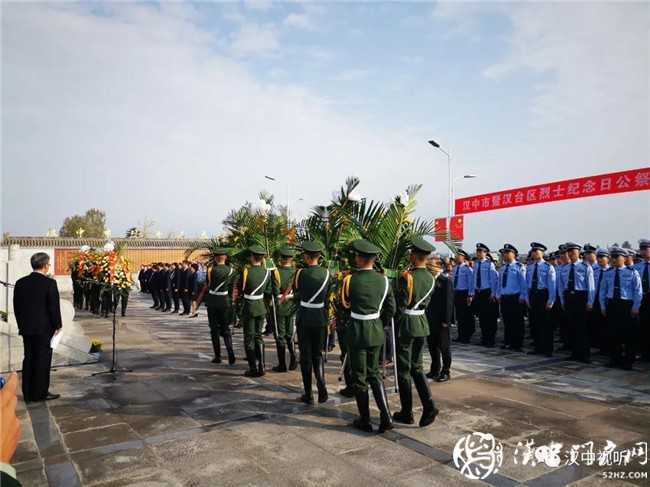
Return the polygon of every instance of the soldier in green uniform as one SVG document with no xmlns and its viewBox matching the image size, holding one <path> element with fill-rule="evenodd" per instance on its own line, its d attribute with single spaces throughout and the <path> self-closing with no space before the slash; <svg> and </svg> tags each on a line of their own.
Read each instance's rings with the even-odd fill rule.
<svg viewBox="0 0 650 487">
<path fill-rule="evenodd" d="M 275 336 L 278 355 L 278 365 L 271 369 L 276 372 L 284 372 L 297 369 L 297 364 L 293 340 L 293 336 L 294 328 L 293 323 L 295 311 L 294 297 L 292 288 L 294 273 L 293 259 L 295 252 L 291 247 L 285 246 L 280 249 L 280 264 L 274 273 L 275 279 L 275 290 L 277 294 L 277 300 L 278 304 L 276 308 L 277 322 L 274 332 Z M 288 349 L 290 360 L 288 370 L 286 363 L 286 350 Z"/>
<path fill-rule="evenodd" d="M 380 351 L 385 339 L 384 330 L 384 322 L 388 322 L 395 315 L 395 299 L 387 276 L 375 271 L 373 267 L 379 251 L 375 245 L 363 239 L 352 242 L 352 248 L 356 253 L 355 259 L 357 271 L 344 279 L 341 291 L 341 301 L 344 307 L 350 310 L 350 320 L 346 328 L 347 343 L 351 365 L 352 386 L 354 390 L 360 417 L 353 422 L 354 427 L 363 431 L 372 432 L 372 426 L 370 422 L 368 384 L 371 388 L 380 413 L 379 433 L 393 428 L 387 399 L 379 369 Z"/>
<path fill-rule="evenodd" d="M 245 267 L 242 272 L 240 282 L 240 289 L 244 302 L 242 310 L 242 319 L 244 335 L 244 342 L 249 369 L 244 374 L 249 377 L 259 377 L 264 375 L 264 355 L 262 334 L 265 320 L 266 308 L 263 297 L 271 295 L 271 281 L 270 272 L 264 265 L 265 250 L 260 245 L 254 245 L 248 248 L 250 265 Z"/>
<path fill-rule="evenodd" d="M 401 410 L 393 415 L 393 419 L 398 422 L 408 424 L 413 424 L 411 379 L 413 381 L 423 407 L 423 411 L 419 424 L 421 428 L 433 423 L 438 412 L 434 404 L 426 378 L 423 371 L 422 356 L 426 338 L 430 334 L 429 326 L 425 312 L 435 286 L 435 279 L 433 275 L 427 268 L 427 256 L 436 249 L 423 239 L 418 237 L 411 242 L 410 257 L 411 268 L 403 273 L 398 280 L 397 292 L 398 322 L 397 367 Z"/>
<path fill-rule="evenodd" d="M 304 241 L 302 245 L 305 267 L 296 271 L 293 286 L 297 308 L 296 322 L 300 351 L 300 361 L 304 390 L 304 394 L 298 399 L 307 404 L 313 404 L 312 387 L 312 369 L 316 380 L 319 404 L 327 401 L 328 397 L 324 374 L 323 351 L 327 334 L 328 319 L 326 301 L 331 283 L 331 277 L 328 270 L 319 265 L 319 260 L 324 249 L 322 243 L 314 241 Z"/>
<path fill-rule="evenodd" d="M 229 364 L 233 365 L 236 361 L 233 347 L 230 326 L 232 319 L 232 292 L 235 274 L 234 269 L 226 263 L 230 250 L 223 248 L 219 248 L 214 251 L 214 261 L 207 271 L 206 281 L 200 296 L 197 300 L 197 309 L 202 297 L 206 305 L 214 356 L 212 363 L 221 363 L 220 337 L 222 337 L 227 351 Z"/>
</svg>

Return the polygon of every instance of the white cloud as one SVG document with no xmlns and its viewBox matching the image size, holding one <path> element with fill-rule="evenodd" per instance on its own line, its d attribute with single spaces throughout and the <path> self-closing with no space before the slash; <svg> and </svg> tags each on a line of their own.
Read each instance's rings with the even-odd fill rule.
<svg viewBox="0 0 650 487">
<path fill-rule="evenodd" d="M 312 21 L 309 15 L 305 13 L 291 13 L 283 20 L 283 25 L 287 27 L 305 30 L 314 30 L 315 26 Z"/>
<path fill-rule="evenodd" d="M 243 0 L 246 7 L 253 10 L 264 11 L 269 10 L 273 4 L 272 0 Z"/>
<path fill-rule="evenodd" d="M 369 73 L 369 71 L 365 69 L 357 68 L 350 68 L 342 71 L 334 75 L 331 79 L 337 81 L 355 81 L 363 79 L 367 77 Z"/>
<path fill-rule="evenodd" d="M 3 6 L 3 175 L 2 198 L 5 229 L 14 233 L 40 233 L 44 229 L 58 226 L 65 216 L 93 207 L 105 208 L 115 236 L 145 216 L 158 220 L 162 233 L 181 228 L 191 235 L 209 227 L 217 231 L 226 212 L 246 200 L 253 201 L 259 190 L 266 188 L 283 196 L 286 182 L 290 182 L 293 196 L 307 200 L 302 210 L 324 199 L 352 173 L 363 174 L 363 193 L 383 199 L 416 181 L 410 173 L 390 174 L 394 161 L 407 157 L 416 168 L 419 157 L 409 141 L 387 131 L 375 131 L 344 111 L 339 112 L 316 95 L 301 87 L 259 83 L 242 66 L 214 50 L 215 38 L 185 16 L 172 15 L 151 6 L 114 4 L 111 16 L 93 16 L 85 5 L 11 4 Z M 263 180 L 264 173 L 273 173 L 281 182 L 275 186 Z"/>
<path fill-rule="evenodd" d="M 241 26 L 240 30 L 233 35 L 230 49 L 233 54 L 238 57 L 242 57 L 256 55 L 264 55 L 276 51 L 279 47 L 278 33 L 274 27 L 270 25 L 260 25 L 253 23 L 246 23 Z"/>
</svg>

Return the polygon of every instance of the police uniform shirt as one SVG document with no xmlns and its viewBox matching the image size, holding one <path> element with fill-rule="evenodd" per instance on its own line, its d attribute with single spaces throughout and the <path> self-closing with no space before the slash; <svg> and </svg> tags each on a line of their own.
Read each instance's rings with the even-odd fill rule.
<svg viewBox="0 0 650 487">
<path fill-rule="evenodd" d="M 606 271 L 612 268 L 608 265 L 604 267 L 597 265 L 594 269 L 594 277 L 595 287 L 596 299 L 599 299 L 600 291 L 602 288 L 602 282 L 604 278 Z"/>
<path fill-rule="evenodd" d="M 565 292 L 578 291 L 587 291 L 587 304 L 592 307 L 595 299 L 595 286 L 593 270 L 591 266 L 577 260 L 575 263 L 568 263 L 562 266 L 559 276 L 558 288 L 560 292 L 560 300 L 564 306 L 564 296 Z M 573 287 L 571 286 L 570 279 L 573 268 Z"/>
<path fill-rule="evenodd" d="M 548 295 L 547 306 L 553 306 L 556 296 L 556 272 L 554 267 L 542 259 L 538 262 L 534 261 L 527 265 L 526 274 L 527 286 L 529 293 L 535 289 L 540 290 L 548 289 Z"/>
<path fill-rule="evenodd" d="M 600 301 L 602 309 L 605 310 L 607 305 L 607 299 L 620 299 L 633 302 L 632 311 L 638 311 L 640 307 L 642 299 L 642 292 L 641 279 L 637 271 L 626 266 L 621 267 L 612 267 L 604 273 L 603 280 L 600 291 Z"/>
<path fill-rule="evenodd" d="M 498 286 L 498 273 L 493 263 L 489 259 L 486 258 L 476 261 L 473 271 L 474 281 L 474 290 L 483 290 L 490 289 L 494 297 L 496 295 Z"/>
<path fill-rule="evenodd" d="M 474 294 L 474 284 L 473 275 L 474 273 L 471 267 L 465 262 L 463 263 L 454 267 L 453 274 L 453 279 L 454 287 L 455 291 L 468 291 L 469 296 Z"/>
<path fill-rule="evenodd" d="M 511 263 L 504 263 L 499 270 L 497 297 L 501 297 L 507 295 L 519 295 L 520 299 L 527 299 L 527 291 L 526 272 L 524 266 L 520 263 L 515 261 Z"/>
<path fill-rule="evenodd" d="M 642 261 L 636 263 L 633 267 L 638 273 L 641 279 L 642 287 L 642 291 L 644 295 L 650 293 L 650 261 Z"/>
</svg>

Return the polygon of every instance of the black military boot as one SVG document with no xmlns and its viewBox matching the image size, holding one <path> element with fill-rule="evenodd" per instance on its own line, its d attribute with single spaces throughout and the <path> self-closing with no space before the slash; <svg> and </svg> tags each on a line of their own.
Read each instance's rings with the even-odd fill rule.
<svg viewBox="0 0 650 487">
<path fill-rule="evenodd" d="M 369 401 L 369 395 L 367 390 L 362 392 L 357 392 L 355 397 L 360 416 L 360 417 L 353 421 L 352 426 L 357 429 L 370 433 L 374 430 L 370 422 Z"/>
<path fill-rule="evenodd" d="M 212 338 L 212 342 L 214 355 L 214 360 L 213 358 L 212 363 L 214 363 L 221 364 L 220 343 L 219 335 L 213 334 L 211 338 Z"/>
<path fill-rule="evenodd" d="M 278 365 L 273 367 L 271 371 L 278 372 L 287 372 L 286 359 L 286 350 L 284 345 L 279 345 L 278 343 L 277 347 L 278 359 Z"/>
<path fill-rule="evenodd" d="M 410 425 L 414 423 L 414 418 L 412 410 L 412 396 L 411 385 L 409 382 L 400 378 L 398 379 L 401 410 L 393 414 L 393 419 L 397 422 Z"/>
<path fill-rule="evenodd" d="M 318 403 L 325 403 L 328 399 L 328 392 L 327 390 L 324 376 L 323 359 L 322 355 L 318 355 L 320 356 L 314 357 L 312 364 L 316 381 L 318 392 Z"/>
<path fill-rule="evenodd" d="M 290 357 L 289 367 L 289 370 L 295 370 L 297 367 L 297 363 L 295 350 L 293 340 L 288 341 L 288 349 Z"/>
<path fill-rule="evenodd" d="M 223 336 L 223 337 L 228 356 L 228 363 L 231 365 L 235 364 L 236 359 L 235 358 L 232 341 L 232 337 L 229 333 Z"/>
<path fill-rule="evenodd" d="M 257 367 L 255 356 L 255 351 L 253 351 L 246 349 L 246 356 L 249 366 L 249 370 L 246 371 L 244 375 L 248 377 L 257 377 L 258 372 Z"/>
<path fill-rule="evenodd" d="M 304 389 L 304 394 L 298 400 L 310 405 L 313 404 L 312 381 L 312 365 L 307 363 L 301 363 L 301 371 Z"/>
<path fill-rule="evenodd" d="M 392 417 L 389 408 L 387 396 L 384 387 L 383 382 L 372 383 L 371 386 L 375 400 L 375 401 L 380 412 L 380 425 L 378 431 L 380 433 L 393 429 Z"/>
<path fill-rule="evenodd" d="M 259 344 L 261 345 L 256 345 L 255 350 L 255 354 L 257 362 L 257 376 L 260 377 L 265 375 L 264 351 L 264 344 Z"/>
<path fill-rule="evenodd" d="M 421 373 L 413 375 L 413 380 L 421 402 L 423 407 L 423 412 L 419 422 L 419 427 L 424 427 L 433 423 L 439 411 L 435 406 L 429 387 L 424 374 Z"/>
</svg>

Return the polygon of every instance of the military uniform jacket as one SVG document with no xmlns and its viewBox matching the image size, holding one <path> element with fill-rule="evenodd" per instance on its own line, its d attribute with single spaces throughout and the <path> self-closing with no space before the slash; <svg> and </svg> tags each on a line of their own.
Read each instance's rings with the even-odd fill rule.
<svg viewBox="0 0 650 487">
<path fill-rule="evenodd" d="M 204 299 L 207 306 L 222 309 L 229 308 L 231 304 L 231 295 L 235 274 L 233 269 L 230 265 L 222 264 L 218 264 L 209 267 L 207 273 L 206 281 L 208 288 Z"/>
<path fill-rule="evenodd" d="M 435 278 L 427 268 L 417 268 L 403 272 L 398 281 L 397 294 L 397 304 L 399 312 L 398 324 L 399 328 L 399 336 L 408 337 L 421 337 L 428 336 L 430 331 L 428 322 L 425 311 L 433 293 L 435 284 Z"/>
<path fill-rule="evenodd" d="M 294 299 L 297 309 L 296 323 L 300 326 L 311 326 L 316 327 L 326 325 L 328 321 L 327 310 L 327 300 L 331 284 L 331 277 L 328 270 L 318 265 L 313 265 L 297 270 L 295 274 L 293 287 L 294 291 Z"/>
<path fill-rule="evenodd" d="M 384 341 L 383 320 L 388 321 L 395 315 L 395 299 L 388 278 L 384 275 L 372 269 L 363 269 L 345 277 L 341 291 L 341 301 L 344 307 L 350 310 L 350 320 L 346 330 L 346 334 L 349 346 L 355 348 L 365 348 L 381 346 Z"/>
<path fill-rule="evenodd" d="M 241 288 L 244 300 L 243 314 L 252 317 L 264 316 L 266 313 L 266 307 L 264 301 L 264 295 L 271 295 L 271 271 L 262 266 L 257 266 L 245 267 L 241 276 Z"/>
<path fill-rule="evenodd" d="M 294 268 L 290 266 L 288 267 L 280 266 L 275 270 L 274 275 L 277 294 L 278 298 L 282 296 L 284 295 L 286 299 L 285 302 L 280 304 L 278 299 L 277 313 L 280 317 L 291 316 L 295 311 L 295 307 L 293 289 Z"/>
</svg>

